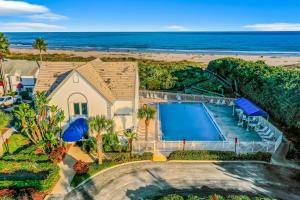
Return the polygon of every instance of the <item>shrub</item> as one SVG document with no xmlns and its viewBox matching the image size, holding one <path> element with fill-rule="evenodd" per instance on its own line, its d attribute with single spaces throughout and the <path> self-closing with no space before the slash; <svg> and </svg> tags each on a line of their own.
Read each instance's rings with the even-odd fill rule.
<svg viewBox="0 0 300 200">
<path fill-rule="evenodd" d="M 53 162 L 56 163 L 60 163 L 58 162 L 62 161 L 64 153 L 66 152 L 66 148 L 62 146 L 60 146 L 55 149 L 53 149 L 49 155 L 49 159 Z"/>
<path fill-rule="evenodd" d="M 86 163 L 80 160 L 78 161 L 74 164 L 73 168 L 77 175 L 83 175 L 87 173 L 89 168 L 89 165 Z"/>
<path fill-rule="evenodd" d="M 238 92 L 244 96 L 252 100 L 261 106 L 275 118 L 276 120 L 285 124 L 290 128 L 294 127 L 300 129 L 300 104 L 299 97 L 300 86 L 299 82 L 300 78 L 300 72 L 298 69 L 290 67 L 290 68 L 277 67 L 269 66 L 262 61 L 255 62 L 232 58 L 223 58 L 209 62 L 208 69 L 232 81 L 236 81 L 238 88 Z"/>
<path fill-rule="evenodd" d="M 258 160 L 265 161 L 269 162 L 271 158 L 271 154 L 269 153 L 259 152 L 252 154 L 237 154 L 234 152 L 214 151 L 194 150 L 188 150 L 184 151 L 180 150 L 182 151 L 175 151 L 170 154 L 168 158 L 170 160 Z"/>
<path fill-rule="evenodd" d="M 176 194 L 171 194 L 166 196 L 161 198 L 161 200 L 183 200 L 185 199 L 181 196 Z"/>
<path fill-rule="evenodd" d="M 138 154 L 133 154 L 130 158 L 130 153 L 116 153 L 112 154 L 111 158 L 110 159 L 112 162 L 117 163 L 123 163 L 133 161 L 148 160 L 152 160 L 153 154 L 149 152 L 147 152 L 140 155 Z"/>
</svg>

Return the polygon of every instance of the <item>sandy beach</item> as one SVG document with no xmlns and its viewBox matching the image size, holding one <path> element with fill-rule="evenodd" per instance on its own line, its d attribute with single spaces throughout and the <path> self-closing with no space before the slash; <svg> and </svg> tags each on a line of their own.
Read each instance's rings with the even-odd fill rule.
<svg viewBox="0 0 300 200">
<path fill-rule="evenodd" d="M 289 65 L 296 64 L 300 64 L 300 56 L 269 56 L 247 55 L 227 55 L 205 54 L 199 54 L 177 53 L 164 53 L 154 52 L 156 53 L 150 52 L 116 52 L 108 51 L 110 52 L 104 51 L 85 51 L 63 50 L 57 50 L 49 49 L 46 53 L 57 53 L 72 54 L 78 56 L 87 57 L 92 56 L 100 58 L 105 57 L 130 57 L 148 59 L 156 60 L 173 61 L 179 61 L 184 60 L 200 62 L 207 64 L 209 61 L 220 58 L 229 57 L 239 58 L 251 61 L 262 60 L 266 62 L 267 64 L 275 66 Z M 12 48 L 10 52 L 21 53 L 31 53 L 38 54 L 38 51 L 33 49 L 18 49 Z"/>
</svg>

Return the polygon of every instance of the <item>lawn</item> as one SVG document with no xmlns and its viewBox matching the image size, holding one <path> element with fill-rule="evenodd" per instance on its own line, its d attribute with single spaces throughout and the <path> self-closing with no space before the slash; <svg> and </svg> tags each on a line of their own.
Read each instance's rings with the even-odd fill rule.
<svg viewBox="0 0 300 200">
<path fill-rule="evenodd" d="M 51 191 L 54 186 L 59 178 L 59 167 L 55 164 L 50 161 L 47 155 L 41 154 L 35 154 L 36 146 L 29 141 L 26 137 L 19 133 L 15 133 L 8 139 L 9 152 L 3 155 L 0 159 L 0 199 L 5 198 L 11 197 L 13 199 L 24 197 L 24 194 L 28 196 L 28 189 L 32 193 L 32 197 L 35 195 L 40 194 L 44 195 Z M 6 194 L 2 197 L 1 194 Z"/>
<path fill-rule="evenodd" d="M 22 150 L 19 148 L 21 148 L 28 144 L 29 143 L 28 138 L 27 138 L 21 134 L 17 133 L 13 134 L 8 140 L 9 152 L 10 154 L 14 154 L 17 151 Z M 5 153 L 5 147 L 3 146 L 4 149 L 3 149 Z"/>
</svg>

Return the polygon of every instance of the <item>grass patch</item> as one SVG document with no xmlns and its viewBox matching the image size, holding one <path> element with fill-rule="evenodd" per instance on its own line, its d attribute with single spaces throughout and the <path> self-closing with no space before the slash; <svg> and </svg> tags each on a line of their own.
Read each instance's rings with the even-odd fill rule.
<svg viewBox="0 0 300 200">
<path fill-rule="evenodd" d="M 9 152 L 11 154 L 15 153 L 18 150 L 20 150 L 20 147 L 25 146 L 27 143 L 28 145 L 28 138 L 27 138 L 21 134 L 19 133 L 15 133 L 10 136 L 8 140 Z M 5 148 L 3 145 L 4 150 L 5 152 Z"/>
<path fill-rule="evenodd" d="M 0 161 L 0 172 L 1 176 L 0 185 L 0 189 L 13 189 L 30 188 L 34 188 L 38 191 L 48 191 L 52 189 L 54 185 L 59 179 L 59 167 L 51 162 L 45 163 L 27 162 L 23 162 L 19 161 L 15 162 Z M 43 176 L 38 176 L 33 179 L 31 175 L 35 173 L 36 174 L 43 174 Z M 5 178 L 4 174 L 10 175 L 8 179 Z M 24 172 L 19 175 L 16 174 L 22 172 Z M 29 171 L 31 173 L 25 173 Z M 47 178 L 41 178 L 45 176 Z"/>
<path fill-rule="evenodd" d="M 26 137 L 19 133 L 14 133 L 9 139 L 8 146 L 9 144 L 9 154 L 4 155 L 0 160 L 0 189 L 12 189 L 16 191 L 29 188 L 33 188 L 40 192 L 47 192 L 51 190 L 59 179 L 59 167 L 51 162 L 50 161 L 47 155 L 37 155 L 33 152 L 36 150 L 36 146 L 29 142 Z"/>
<path fill-rule="evenodd" d="M 55 61 L 60 62 L 58 61 L 76 62 L 87 62 L 95 59 L 95 57 L 85 57 L 77 56 L 70 54 L 65 54 L 61 53 L 59 54 L 53 53 L 55 54 L 51 54 L 45 53 L 47 54 L 43 54 L 43 61 Z M 5 56 L 9 59 L 20 60 L 24 60 L 39 61 L 40 59 L 39 54 L 23 53 L 11 53 Z"/>
<path fill-rule="evenodd" d="M 75 187 L 98 172 L 116 165 L 128 162 L 146 160 L 152 160 L 153 155 L 151 154 L 153 153 L 145 153 L 141 155 L 133 155 L 133 157 L 131 159 L 129 153 L 114 153 L 110 155 L 109 160 L 104 160 L 103 164 L 101 165 L 96 164 L 98 163 L 93 163 L 89 164 L 89 169 L 87 173 L 83 175 L 75 175 L 71 182 L 71 187 Z"/>
<path fill-rule="evenodd" d="M 181 151 L 183 150 L 179 151 L 175 151 L 170 154 L 168 158 L 170 160 L 256 160 L 270 162 L 272 154 L 271 153 L 259 152 L 252 154 L 237 154 L 234 152 L 214 151 L 194 150 L 189 150 Z"/>
</svg>

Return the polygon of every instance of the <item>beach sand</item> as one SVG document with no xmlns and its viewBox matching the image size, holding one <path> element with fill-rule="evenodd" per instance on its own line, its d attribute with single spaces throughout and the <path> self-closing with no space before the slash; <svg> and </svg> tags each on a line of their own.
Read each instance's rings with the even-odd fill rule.
<svg viewBox="0 0 300 200">
<path fill-rule="evenodd" d="M 253 61 L 262 60 L 266 62 L 267 64 L 275 66 L 289 65 L 296 64 L 300 64 L 300 56 L 268 56 L 246 55 L 227 55 L 205 54 L 199 54 L 177 53 L 164 53 L 154 52 L 156 53 L 148 52 L 114 52 L 108 51 L 110 52 L 104 51 L 84 51 L 62 50 L 57 50 L 49 49 L 46 53 L 57 53 L 72 54 L 76 56 L 87 57 L 92 56 L 100 58 L 103 57 L 130 57 L 147 59 L 169 61 L 180 61 L 184 60 L 200 62 L 207 64 L 209 61 L 220 58 L 229 57 L 240 58 L 246 60 Z M 38 54 L 38 50 L 30 49 L 16 49 L 12 48 L 10 52 L 23 53 L 31 53 Z"/>
</svg>

